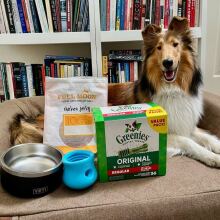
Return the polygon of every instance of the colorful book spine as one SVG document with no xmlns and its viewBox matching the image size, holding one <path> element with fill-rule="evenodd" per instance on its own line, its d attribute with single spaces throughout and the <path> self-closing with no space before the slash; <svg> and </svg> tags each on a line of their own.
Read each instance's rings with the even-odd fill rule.
<svg viewBox="0 0 220 220">
<path fill-rule="evenodd" d="M 56 7 L 55 5 L 56 9 L 56 14 L 57 20 L 58 32 L 62 32 L 61 16 L 60 5 L 60 0 L 56 0 Z M 79 0 L 75 0 L 77 1 Z"/>
<path fill-rule="evenodd" d="M 156 0 L 155 5 L 156 3 L 155 12 L 155 24 L 159 26 L 160 24 L 161 19 L 160 14 L 160 0 Z"/>
<path fill-rule="evenodd" d="M 5 27 L 6 33 L 10 33 L 9 24 L 7 18 L 6 9 L 5 8 L 4 1 L 0 0 L 2 1 L 0 1 L 1 7 L 3 18 L 4 23 Z"/>
<path fill-rule="evenodd" d="M 26 3 L 25 0 L 21 0 L 22 4 L 23 12 L 26 25 L 27 29 L 27 32 L 30 33 L 31 32 L 29 19 L 27 11 Z"/>
<path fill-rule="evenodd" d="M 2 10 L 1 5 L 0 3 L 0 33 L 2 34 L 6 33 L 6 31 L 4 19 Z"/>
<path fill-rule="evenodd" d="M 178 7 L 177 14 L 180 18 L 182 15 L 182 0 L 178 0 Z"/>
<path fill-rule="evenodd" d="M 25 64 L 21 64 L 20 67 L 21 78 L 22 86 L 22 97 L 28 97 L 29 95 L 28 82 L 26 69 Z"/>
<path fill-rule="evenodd" d="M 33 24 L 33 19 L 31 11 L 31 7 L 30 2 L 29 0 L 25 0 L 26 7 L 27 11 L 28 18 L 30 26 L 30 31 L 31 33 L 35 33 L 34 22 Z"/>
<path fill-rule="evenodd" d="M 66 0 L 66 7 L 67 21 L 67 32 L 71 32 L 72 30 L 72 22 L 71 24 L 72 18 L 71 14 L 72 8 L 72 0 Z"/>
<path fill-rule="evenodd" d="M 102 56 L 102 75 L 105 76 L 108 74 L 108 57 L 106 56 Z"/>
<path fill-rule="evenodd" d="M 44 7 L 43 0 L 37 0 L 39 1 L 35 1 L 36 6 L 38 15 L 40 22 L 41 28 L 43 33 L 48 33 L 49 31 L 47 20 L 45 11 Z"/>
<path fill-rule="evenodd" d="M 50 0 L 45 0 L 46 12 L 48 24 L 49 33 L 50 31 L 52 34 L 53 30 L 53 26 L 52 15 L 51 8 L 51 4 Z"/>
<path fill-rule="evenodd" d="M 33 0 L 29 0 L 31 14 L 33 22 L 34 29 L 35 33 L 39 33 L 41 32 L 41 28 L 39 19 L 36 7 L 35 1 Z"/>
<path fill-rule="evenodd" d="M 15 97 L 14 82 L 12 69 L 12 65 L 9 63 L 7 63 L 6 66 L 6 72 L 8 87 L 10 99 L 14 99 Z"/>
<path fill-rule="evenodd" d="M 133 21 L 133 29 L 136 30 L 140 29 L 141 21 L 141 8 L 142 0 L 134 0 L 134 6 Z"/>
<path fill-rule="evenodd" d="M 120 22 L 121 8 L 120 10 L 121 6 L 121 0 L 117 0 L 116 4 L 117 2 L 116 9 L 116 30 L 120 30 Z"/>
<path fill-rule="evenodd" d="M 191 0 L 186 0 L 186 16 L 188 20 L 189 24 L 190 24 L 191 18 Z"/>
<path fill-rule="evenodd" d="M 130 2 L 129 6 L 130 4 L 130 13 L 129 26 L 129 30 L 132 30 L 133 28 L 133 17 L 134 7 L 133 9 L 134 5 L 134 1 L 132 0 L 130 0 L 129 4 Z"/>
<path fill-rule="evenodd" d="M 164 28 L 167 29 L 168 28 L 169 18 L 169 11 L 170 13 L 169 8 L 169 0 L 165 0 L 164 16 Z"/>
<path fill-rule="evenodd" d="M 8 85 L 7 79 L 6 64 L 4 63 L 0 63 L 0 73 L 1 75 L 3 88 L 4 92 L 5 100 L 9 100 L 10 98 L 9 90 Z"/>
<path fill-rule="evenodd" d="M 151 3 L 151 22 L 150 20 L 151 24 L 153 24 L 155 23 L 155 18 L 156 4 L 156 0 L 152 0 Z"/>
<path fill-rule="evenodd" d="M 106 16 L 106 31 L 110 31 L 110 0 L 107 0 L 107 4 L 106 9 L 107 10 L 106 13 L 107 13 Z"/>
<path fill-rule="evenodd" d="M 14 78 L 15 86 L 14 88 L 15 98 L 19 98 L 23 96 L 22 91 L 22 82 L 21 73 L 20 66 L 21 68 L 21 63 L 16 62 L 12 62 L 14 63 L 11 63 L 12 67 L 12 71 Z"/>
<path fill-rule="evenodd" d="M 60 0 L 60 7 L 61 21 L 62 32 L 67 32 L 67 20 L 66 5 L 66 0 Z"/>
<path fill-rule="evenodd" d="M 125 62 L 124 65 L 125 78 L 125 82 L 129 82 L 130 80 L 130 72 L 129 68 L 130 70 L 129 63 L 127 62 Z"/>
<path fill-rule="evenodd" d="M 9 27 L 10 34 L 11 33 L 16 33 L 15 26 L 13 18 L 12 3 L 10 0 L 4 0 L 4 6 L 6 14 L 7 20 Z"/>
<path fill-rule="evenodd" d="M 180 16 L 185 17 L 187 17 L 186 10 L 186 4 L 187 6 L 186 1 L 188 0 L 182 0 L 182 15 Z"/>
<path fill-rule="evenodd" d="M 146 8 L 146 0 L 142 0 L 142 4 L 141 15 L 141 25 L 140 29 L 144 29 L 145 24 L 145 20 Z"/>
<path fill-rule="evenodd" d="M 161 0 L 160 3 L 160 25 L 163 30 L 164 26 L 164 8 L 165 8 L 164 4 L 165 4 L 164 0 Z"/>
<path fill-rule="evenodd" d="M 191 10 L 190 23 L 190 27 L 195 27 L 195 12 L 196 8 L 195 10 L 196 6 L 196 0 L 191 0 Z"/>
<path fill-rule="evenodd" d="M 111 31 L 115 31 L 116 19 L 116 0 L 111 0 L 110 3 L 110 29 Z"/>
<path fill-rule="evenodd" d="M 58 32 L 58 25 L 57 21 L 56 8 L 56 0 L 50 0 L 51 12 L 52 19 L 53 27 L 54 32 Z"/>
<path fill-rule="evenodd" d="M 30 65 L 26 65 L 26 69 L 27 79 L 29 97 L 35 96 L 36 95 L 34 85 L 33 79 L 32 66 Z"/>
<path fill-rule="evenodd" d="M 145 21 L 145 25 L 151 24 L 150 23 L 150 18 L 151 18 L 150 14 L 151 6 L 151 0 L 146 0 L 146 6 Z"/>
<path fill-rule="evenodd" d="M 79 6 L 80 1 L 79 3 L 80 0 L 75 0 L 73 17 L 72 28 L 73 31 L 77 31 L 77 19 Z"/>
<path fill-rule="evenodd" d="M 169 0 L 169 17 L 168 22 L 170 23 L 173 17 L 173 8 L 174 0 Z"/>
<path fill-rule="evenodd" d="M 133 82 L 134 82 L 134 62 L 130 62 L 130 81 Z"/>
<path fill-rule="evenodd" d="M 125 4 L 125 0 L 121 0 L 120 4 L 121 2 L 120 11 L 120 30 L 124 30 L 124 26 L 125 12 L 125 6 L 124 8 Z"/>
<path fill-rule="evenodd" d="M 101 0 L 100 3 L 100 8 L 101 22 L 101 29 L 102 31 L 106 31 L 106 25 L 107 21 L 106 23 L 107 17 L 107 8 L 106 10 L 107 6 L 106 8 L 107 4 L 107 0 Z"/>
<path fill-rule="evenodd" d="M 18 8 L 17 3 L 17 1 L 15 0 L 10 1 L 12 2 L 12 4 L 13 18 L 15 27 L 16 33 L 22 33 L 21 21 L 20 20 Z"/>
</svg>

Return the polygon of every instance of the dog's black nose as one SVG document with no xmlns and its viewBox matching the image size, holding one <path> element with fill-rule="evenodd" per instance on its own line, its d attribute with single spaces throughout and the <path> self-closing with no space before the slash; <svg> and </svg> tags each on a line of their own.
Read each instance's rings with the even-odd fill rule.
<svg viewBox="0 0 220 220">
<path fill-rule="evenodd" d="M 165 68 L 168 69 L 171 67 L 172 67 L 173 63 L 173 60 L 171 59 L 167 59 L 163 60 L 163 63 L 162 63 Z"/>
</svg>

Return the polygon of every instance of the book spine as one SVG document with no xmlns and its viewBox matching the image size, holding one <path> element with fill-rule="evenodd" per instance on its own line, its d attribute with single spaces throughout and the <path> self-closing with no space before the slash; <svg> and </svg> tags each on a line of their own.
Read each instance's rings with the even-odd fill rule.
<svg viewBox="0 0 220 220">
<path fill-rule="evenodd" d="M 129 71 L 130 67 L 128 62 L 125 62 L 124 64 L 125 78 L 125 82 L 129 82 L 130 80 L 130 69 Z"/>
<path fill-rule="evenodd" d="M 151 23 L 154 24 L 155 22 L 155 18 L 156 4 L 156 0 L 152 0 L 151 9 Z"/>
<path fill-rule="evenodd" d="M 61 18 L 61 22 L 62 32 L 67 32 L 67 20 L 66 5 L 66 0 L 60 0 L 60 8 Z"/>
<path fill-rule="evenodd" d="M 110 30 L 113 31 L 115 30 L 116 18 L 116 0 L 111 0 L 110 3 Z"/>
<path fill-rule="evenodd" d="M 134 82 L 134 62 L 130 62 L 130 81 L 133 82 Z"/>
<path fill-rule="evenodd" d="M 132 30 L 133 28 L 133 19 L 134 5 L 134 0 L 130 0 L 130 13 L 129 26 L 129 30 Z"/>
<path fill-rule="evenodd" d="M 26 23 L 23 10 L 22 4 L 22 0 L 17 0 L 17 4 L 20 18 L 21 25 L 22 27 L 22 31 L 23 33 L 27 33 L 28 32 L 27 29 Z"/>
<path fill-rule="evenodd" d="M 85 0 L 81 0 L 80 2 L 80 6 L 78 14 L 77 29 L 78 32 L 81 32 L 82 30 L 82 22 L 84 11 Z"/>
<path fill-rule="evenodd" d="M 29 95 L 28 83 L 27 76 L 26 68 L 24 64 L 21 64 L 20 67 L 21 76 L 22 88 L 22 97 L 28 97 Z"/>
<path fill-rule="evenodd" d="M 196 0 L 195 7 L 195 26 L 198 27 L 199 25 L 200 10 L 200 0 Z"/>
<path fill-rule="evenodd" d="M 45 0 L 46 10 L 48 25 L 49 32 L 51 32 L 52 34 L 53 30 L 53 24 L 52 20 L 51 5 L 50 0 Z"/>
<path fill-rule="evenodd" d="M 173 16 L 177 16 L 178 14 L 178 0 L 173 0 Z"/>
<path fill-rule="evenodd" d="M 134 5 L 133 20 L 133 29 L 136 30 L 140 29 L 140 25 L 141 11 L 141 0 L 134 0 Z"/>
<path fill-rule="evenodd" d="M 28 88 L 29 97 L 35 96 L 36 94 L 35 95 L 35 90 L 33 84 L 33 79 L 32 66 L 30 65 L 26 65 L 26 72 L 27 76 Z"/>
<path fill-rule="evenodd" d="M 188 20 L 189 24 L 190 24 L 191 18 L 191 0 L 186 0 L 186 16 Z"/>
<path fill-rule="evenodd" d="M 15 98 L 18 98 L 23 97 L 22 90 L 22 84 L 21 71 L 20 66 L 21 68 L 21 63 L 12 63 L 12 70 L 14 78 L 15 85 L 14 89 L 15 91 Z"/>
<path fill-rule="evenodd" d="M 129 4 L 128 0 L 124 0 L 124 22 L 123 27 L 124 25 L 124 30 L 128 30 L 128 4 Z"/>
<path fill-rule="evenodd" d="M 110 31 L 110 0 L 107 0 L 107 4 L 106 11 L 107 15 L 106 16 L 106 31 Z"/>
<path fill-rule="evenodd" d="M 44 86 L 43 84 L 44 82 L 43 83 L 44 79 L 42 72 L 43 74 L 43 67 L 42 69 L 43 66 L 39 64 L 38 66 L 38 70 L 39 82 L 39 94 L 40 96 L 44 95 Z"/>
<path fill-rule="evenodd" d="M 10 98 L 8 85 L 7 78 L 6 65 L 5 63 L 1 63 L 0 66 L 0 73 L 2 77 L 2 81 L 4 92 L 5 100 L 9 100 Z"/>
<path fill-rule="evenodd" d="M 30 33 L 31 32 L 30 27 L 30 26 L 27 10 L 25 0 L 20 1 L 22 2 L 22 5 L 24 17 L 27 29 L 27 32 Z"/>
<path fill-rule="evenodd" d="M 43 65 L 39 67 L 40 73 L 38 74 L 41 74 L 42 80 L 42 87 L 43 91 L 42 92 L 44 96 L 45 92 L 45 69 L 44 65 Z"/>
<path fill-rule="evenodd" d="M 101 20 L 101 29 L 102 31 L 106 31 L 106 25 L 107 21 L 106 23 L 107 17 L 107 8 L 106 10 L 107 6 L 106 8 L 107 4 L 107 0 L 103 0 L 101 1 L 100 2 L 100 10 L 101 14 L 100 12 Z"/>
<path fill-rule="evenodd" d="M 156 0 L 155 4 L 156 2 L 155 15 L 155 24 L 159 26 L 160 24 L 160 0 Z"/>
<path fill-rule="evenodd" d="M 150 24 L 150 16 L 151 4 L 151 0 L 146 0 L 146 6 L 145 21 L 145 25 L 146 25 Z M 162 2 L 163 0 L 160 1 Z"/>
<path fill-rule="evenodd" d="M 31 15 L 33 22 L 34 29 L 35 33 L 39 33 L 41 32 L 41 28 L 39 18 L 37 12 L 36 6 L 34 0 L 29 0 Z"/>
<path fill-rule="evenodd" d="M 5 101 L 3 100 L 7 100 L 5 99 L 4 84 L 4 80 L 2 72 L 2 63 L 0 63 L 0 102 Z"/>
<path fill-rule="evenodd" d="M 124 63 L 119 63 L 120 65 L 120 73 L 122 81 L 122 83 L 123 83 L 127 82 L 125 80 L 125 74 Z"/>
<path fill-rule="evenodd" d="M 58 78 L 58 74 L 57 65 L 58 64 L 54 63 L 54 78 Z"/>
<path fill-rule="evenodd" d="M 178 0 L 178 9 L 177 14 L 180 18 L 182 15 L 182 0 Z"/>
<path fill-rule="evenodd" d="M 67 0 L 66 2 L 66 6 L 67 20 L 67 32 L 71 32 L 72 31 L 72 27 L 71 20 L 72 20 L 71 13 L 71 3 L 72 1 L 71 0 Z"/>
<path fill-rule="evenodd" d="M 116 15 L 116 30 L 120 30 L 120 14 L 121 8 L 120 10 L 121 4 L 121 0 L 117 0 Z"/>
<path fill-rule="evenodd" d="M 169 13 L 169 17 L 168 22 L 170 23 L 173 17 L 173 1 L 175 0 L 169 0 L 169 7 L 170 5 Z"/>
<path fill-rule="evenodd" d="M 6 31 L 6 33 L 10 33 L 9 25 L 6 12 L 5 6 L 3 1 L 0 2 L 1 3 L 1 7 L 3 16 L 4 23 Z"/>
<path fill-rule="evenodd" d="M 145 25 L 145 21 L 146 7 L 146 0 L 142 0 L 142 4 L 141 17 L 141 28 L 140 26 L 141 30 L 143 30 Z"/>
<path fill-rule="evenodd" d="M 20 20 L 18 9 L 17 5 L 17 1 L 15 0 L 10 1 L 12 2 L 12 6 L 13 18 L 15 27 L 16 33 L 22 33 L 21 21 Z"/>
<path fill-rule="evenodd" d="M 195 27 L 195 8 L 196 7 L 195 3 L 196 5 L 195 0 L 191 0 L 191 10 L 190 23 L 190 27 Z"/>
<path fill-rule="evenodd" d="M 5 11 L 6 13 L 8 23 L 9 27 L 10 34 L 11 33 L 16 33 L 14 22 L 13 18 L 12 3 L 10 0 L 4 0 Z"/>
<path fill-rule="evenodd" d="M 88 26 L 89 12 L 89 4 L 88 0 L 85 0 L 84 9 L 83 17 L 82 22 L 82 30 L 80 31 L 87 31 L 88 30 Z"/>
<path fill-rule="evenodd" d="M 120 4 L 121 2 L 120 11 L 120 30 L 124 30 L 124 22 L 125 16 L 124 18 L 125 14 L 124 8 L 125 10 L 124 6 L 125 4 L 125 0 L 121 0 Z"/>
<path fill-rule="evenodd" d="M 1 5 L 0 3 L 0 33 L 2 34 L 6 33 L 5 22 L 4 23 L 4 18 Z"/>
<path fill-rule="evenodd" d="M 161 0 L 160 3 L 160 25 L 163 30 L 164 26 L 164 11 L 165 5 L 163 4 L 165 4 L 164 0 Z"/>
<path fill-rule="evenodd" d="M 165 4 L 164 15 L 164 28 L 167 29 L 168 28 L 169 18 L 169 0 L 165 0 Z"/>
<path fill-rule="evenodd" d="M 105 76 L 108 74 L 108 57 L 106 56 L 102 56 L 102 75 Z"/>
<path fill-rule="evenodd" d="M 53 63 L 51 63 L 50 66 L 50 77 L 53 77 L 54 79 L 55 72 L 54 68 L 55 64 Z"/>
<path fill-rule="evenodd" d="M 180 16 L 185 17 L 187 17 L 186 10 L 186 5 L 187 7 L 186 1 L 188 0 L 182 0 L 182 15 Z"/>
<path fill-rule="evenodd" d="M 14 85 L 12 73 L 12 67 L 10 63 L 6 64 L 6 71 L 7 77 L 8 87 L 10 99 L 14 99 L 15 98 Z"/>
<path fill-rule="evenodd" d="M 56 7 L 55 11 L 56 10 L 57 24 L 58 32 L 62 32 L 61 16 L 60 5 L 60 0 L 56 0 L 56 2 L 55 9 Z"/>
<path fill-rule="evenodd" d="M 41 28 L 43 33 L 48 33 L 49 31 L 47 20 L 45 11 L 44 7 L 43 2 L 42 0 L 37 0 L 39 1 L 35 1 L 38 15 L 40 22 Z"/>
<path fill-rule="evenodd" d="M 134 64 L 134 81 L 137 81 L 138 79 L 138 62 L 135 61 Z"/>
<path fill-rule="evenodd" d="M 30 27 L 30 31 L 31 33 L 35 33 L 35 31 L 33 21 L 31 10 L 30 1 L 29 0 L 25 0 L 26 7 L 27 11 L 27 16 L 28 16 L 27 20 L 29 20 Z"/>
<path fill-rule="evenodd" d="M 51 12 L 52 19 L 53 27 L 54 32 L 58 32 L 58 26 L 56 12 L 56 0 L 50 0 Z"/>
</svg>

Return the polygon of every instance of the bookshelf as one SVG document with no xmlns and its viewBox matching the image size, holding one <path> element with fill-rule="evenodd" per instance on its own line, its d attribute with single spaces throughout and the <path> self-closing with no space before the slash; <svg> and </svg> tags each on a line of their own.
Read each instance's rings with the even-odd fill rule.
<svg viewBox="0 0 220 220">
<path fill-rule="evenodd" d="M 139 49 L 142 41 L 141 30 L 117 31 L 101 31 L 100 23 L 100 19 L 99 0 L 89 0 L 89 10 L 90 28 L 90 32 L 70 32 L 48 33 L 37 33 L 15 34 L 0 34 L 0 49 L 2 45 L 4 49 L 7 50 L 7 45 L 10 49 L 14 46 L 29 46 L 34 50 L 36 46 L 48 48 L 48 55 L 52 51 L 51 46 L 60 48 L 63 45 L 70 45 L 80 51 L 81 49 L 79 45 L 84 44 L 88 47 L 90 47 L 90 55 L 92 59 L 92 71 L 94 76 L 102 76 L 102 48 L 107 44 L 116 45 L 123 42 L 123 46 L 129 46 L 132 42 L 132 46 L 136 44 Z M 204 38 L 207 24 L 207 0 L 200 0 L 200 23 L 199 27 L 192 28 L 193 37 L 198 39 L 198 55 L 201 68 L 204 73 L 205 67 L 205 51 L 206 47 Z M 2 56 L 0 53 L 0 60 L 2 60 Z M 42 61 L 43 63 L 43 56 Z"/>
</svg>

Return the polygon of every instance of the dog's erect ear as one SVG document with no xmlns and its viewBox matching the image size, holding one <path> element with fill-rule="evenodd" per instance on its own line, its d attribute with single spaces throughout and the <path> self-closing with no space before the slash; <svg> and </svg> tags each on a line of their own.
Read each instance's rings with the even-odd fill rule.
<svg viewBox="0 0 220 220">
<path fill-rule="evenodd" d="M 149 26 L 148 24 L 142 32 L 142 36 L 144 41 L 145 41 L 150 38 L 154 37 L 158 34 L 161 33 L 162 30 L 161 27 L 158 26 L 153 24 L 149 24 Z"/>
<path fill-rule="evenodd" d="M 172 19 L 168 28 L 168 30 L 173 31 L 180 33 L 183 33 L 187 31 L 188 29 L 189 31 L 189 24 L 187 18 L 184 18 L 176 16 L 174 17 L 172 18 L 174 19 Z"/>
</svg>

